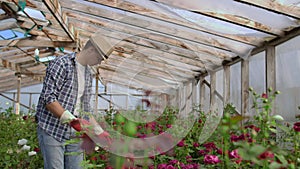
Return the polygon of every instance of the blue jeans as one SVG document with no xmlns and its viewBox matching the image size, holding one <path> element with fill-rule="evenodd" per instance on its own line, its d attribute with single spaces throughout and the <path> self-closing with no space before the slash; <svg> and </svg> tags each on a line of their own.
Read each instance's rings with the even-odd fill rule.
<svg viewBox="0 0 300 169">
<path fill-rule="evenodd" d="M 44 163 L 44 169 L 81 169 L 80 165 L 83 160 L 83 155 L 82 151 L 80 147 L 80 143 L 77 143 L 65 145 L 65 142 L 60 142 L 55 139 L 49 135 L 43 130 L 39 127 L 38 126 L 37 131 L 39 143 L 43 157 Z M 74 153 L 74 152 L 78 152 L 79 153 Z"/>
</svg>

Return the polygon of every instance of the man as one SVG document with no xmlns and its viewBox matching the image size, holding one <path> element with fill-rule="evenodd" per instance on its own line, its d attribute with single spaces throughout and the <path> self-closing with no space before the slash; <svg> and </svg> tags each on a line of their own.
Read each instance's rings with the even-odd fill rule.
<svg viewBox="0 0 300 169">
<path fill-rule="evenodd" d="M 80 117 L 79 109 L 88 112 L 92 112 L 91 109 L 90 102 L 92 89 L 92 75 L 88 66 L 92 66 L 100 63 L 106 56 L 103 52 L 103 50 L 99 51 L 99 46 L 91 38 L 80 53 L 74 53 L 59 57 L 50 62 L 46 72 L 46 76 L 43 83 L 43 87 L 37 107 L 36 119 L 37 119 L 38 126 L 37 130 L 39 143 L 43 156 L 45 169 L 64 169 L 75 169 L 80 168 L 80 164 L 83 159 L 83 154 L 79 143 L 69 144 L 66 145 L 65 142 L 75 137 L 75 131 L 70 123 Z M 104 133 L 102 129 L 99 125 L 95 128 L 95 132 L 98 134 Z M 78 105 L 80 105 L 77 110 Z"/>
</svg>

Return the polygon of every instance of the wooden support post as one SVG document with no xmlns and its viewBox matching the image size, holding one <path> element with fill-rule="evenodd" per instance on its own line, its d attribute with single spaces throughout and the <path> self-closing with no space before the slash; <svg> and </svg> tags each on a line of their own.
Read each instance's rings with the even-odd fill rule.
<svg viewBox="0 0 300 169">
<path fill-rule="evenodd" d="M 241 100 L 241 114 L 243 117 L 247 113 L 249 106 L 249 60 L 242 60 L 241 63 Z"/>
<path fill-rule="evenodd" d="M 16 74 L 18 78 L 17 81 L 17 97 L 15 105 L 16 105 L 15 108 L 16 114 L 20 114 L 20 98 L 21 84 L 21 74 L 17 73 L 19 74 Z"/>
<path fill-rule="evenodd" d="M 224 107 L 228 104 L 230 103 L 230 66 L 224 66 L 223 83 L 223 105 Z"/>
<path fill-rule="evenodd" d="M 32 93 L 30 93 L 29 96 L 29 106 L 31 109 L 32 103 Z"/>
<path fill-rule="evenodd" d="M 193 106 L 193 88 L 194 84 L 192 80 L 191 83 L 190 81 L 187 85 L 186 92 L 186 110 L 187 108 L 186 112 L 186 114 L 187 112 L 186 117 L 190 115 L 191 112 L 192 114 Z"/>
<path fill-rule="evenodd" d="M 197 102 L 197 90 L 196 85 L 197 87 L 197 82 L 198 81 L 194 80 L 192 82 L 192 103 L 194 106 Z"/>
<path fill-rule="evenodd" d="M 267 46 L 266 51 L 266 84 L 267 94 L 270 95 L 270 93 L 268 89 L 271 88 L 274 92 L 276 89 L 276 61 L 275 46 Z M 272 115 L 276 114 L 276 110 L 274 106 L 273 105 L 272 111 L 270 115 Z"/>
<path fill-rule="evenodd" d="M 266 50 L 266 89 L 271 88 L 274 90 L 276 90 L 276 62 L 275 51 L 275 47 L 273 46 L 268 46 Z"/>
<path fill-rule="evenodd" d="M 203 109 L 205 97 L 205 86 L 204 79 L 205 81 L 204 77 L 201 76 L 199 81 L 200 83 L 200 105 L 201 107 L 199 108 Z"/>
<path fill-rule="evenodd" d="M 98 99 L 99 87 L 98 89 L 99 81 L 99 73 L 97 72 L 96 76 L 96 80 L 95 93 L 96 93 L 95 96 L 95 106 L 94 104 L 95 108 L 95 113 L 98 113 Z"/>
<path fill-rule="evenodd" d="M 216 94 L 215 96 L 216 90 L 216 72 L 211 72 L 210 75 L 210 112 L 212 112 L 212 113 L 216 111 Z"/>
</svg>

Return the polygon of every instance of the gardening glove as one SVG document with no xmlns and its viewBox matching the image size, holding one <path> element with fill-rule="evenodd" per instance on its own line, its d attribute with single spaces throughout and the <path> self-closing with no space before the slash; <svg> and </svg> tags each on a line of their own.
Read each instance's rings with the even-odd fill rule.
<svg viewBox="0 0 300 169">
<path fill-rule="evenodd" d="M 101 143 L 101 145 L 109 146 L 110 145 L 112 140 L 111 139 L 109 133 L 108 133 L 102 129 L 99 125 L 94 125 L 89 122 L 89 121 L 82 119 L 76 119 L 72 121 L 71 120 L 70 125 L 77 131 L 83 131 L 85 132 L 82 136 L 83 141 L 81 145 L 81 148 L 85 150 L 85 152 L 89 154 L 90 153 L 94 151 L 96 145 L 95 142 L 97 143 Z"/>
<path fill-rule="evenodd" d="M 65 110 L 61 116 L 60 119 L 59 119 L 62 124 L 66 124 L 71 122 L 72 121 L 77 119 L 74 115 L 67 110 Z"/>
</svg>

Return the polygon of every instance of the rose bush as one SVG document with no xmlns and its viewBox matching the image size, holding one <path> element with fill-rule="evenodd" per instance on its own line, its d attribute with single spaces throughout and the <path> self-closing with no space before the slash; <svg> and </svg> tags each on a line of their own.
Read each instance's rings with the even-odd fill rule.
<svg viewBox="0 0 300 169">
<path fill-rule="evenodd" d="M 36 130 L 36 123 L 33 121 L 35 120 L 32 114 L 25 114 L 22 112 L 18 115 L 14 114 L 12 106 L 9 109 L 1 110 L 0 117 L 0 142 L 1 146 L 0 153 L 0 168 L 9 169 L 21 168 L 24 169 L 34 169 L 43 168 L 43 162 L 40 150 L 38 144 Z"/>
<path fill-rule="evenodd" d="M 300 121 L 293 124 L 288 124 L 281 116 L 272 114 L 272 108 L 275 98 L 281 92 L 277 91 L 273 92 L 272 89 L 268 89 L 268 93 L 257 94 L 250 88 L 253 98 L 253 108 L 256 113 L 253 117 L 243 117 L 237 113 L 235 107 L 230 104 L 224 107 L 223 115 L 218 126 L 210 137 L 203 144 L 198 142 L 200 136 L 208 114 L 201 111 L 200 107 L 195 107 L 196 114 L 193 118 L 199 118 L 187 135 L 178 142 L 172 142 L 176 145 L 171 149 L 158 155 L 145 157 L 146 163 L 135 162 L 134 154 L 130 157 L 118 157 L 119 161 L 114 160 L 113 163 L 120 162 L 119 168 L 180 168 L 184 169 L 213 168 L 254 168 L 277 169 L 289 168 L 291 169 L 299 167 L 299 149 Z M 166 108 L 164 113 L 158 118 L 150 122 L 136 124 L 136 135 L 133 137 L 145 138 L 162 133 L 168 129 L 174 127 L 174 121 L 175 115 L 179 111 L 173 108 Z M 115 166 L 104 160 L 100 160 L 100 154 L 102 159 L 109 159 L 112 155 L 101 148 L 90 157 L 95 164 L 102 163 L 107 168 L 115 168 Z M 117 113 L 117 121 L 111 118 L 107 119 L 108 123 L 112 124 L 113 128 L 119 130 L 122 134 L 126 134 L 126 123 L 131 120 L 126 120 L 122 117 L 122 123 L 119 123 L 120 114 Z M 288 148 L 281 145 L 286 143 L 293 145 Z M 114 110 L 108 112 L 108 117 L 112 117 L 111 114 Z M 173 140 L 172 135 L 168 140 Z M 280 137 L 276 136 L 281 132 Z"/>
<path fill-rule="evenodd" d="M 136 153 L 128 154 L 124 157 L 117 155 L 98 146 L 93 153 L 85 155 L 85 159 L 82 165 L 86 168 L 104 168 L 108 169 L 112 168 L 119 169 L 133 168 L 168 169 L 192 169 L 205 168 L 209 169 L 220 168 L 236 168 L 295 169 L 299 168 L 300 162 L 300 122 L 288 123 L 281 116 L 272 114 L 274 101 L 276 97 L 280 92 L 269 89 L 267 93 L 257 94 L 250 88 L 253 98 L 253 109 L 256 113 L 251 117 L 243 117 L 236 110 L 234 106 L 230 104 L 226 105 L 220 118 L 215 115 L 208 122 L 208 113 L 203 112 L 199 106 L 195 106 L 193 116 L 188 118 L 193 122 L 192 127 L 184 137 L 179 139 L 176 134 L 167 133 L 160 141 L 164 143 L 154 148 L 161 153 L 155 156 L 152 151 L 145 151 L 139 148 L 145 146 L 135 142 L 130 142 L 126 144 L 113 135 L 114 140 L 120 141 L 120 146 L 124 147 L 123 152 L 133 147 L 138 151 Z M 0 168 L 42 168 L 42 159 L 38 147 L 36 135 L 36 125 L 32 116 L 13 115 L 10 109 L 1 112 L 1 142 L 2 146 L 0 160 Z M 110 109 L 105 117 L 106 125 L 110 125 L 110 129 L 131 137 L 143 139 L 164 133 L 169 129 L 180 132 L 189 121 L 178 124 L 177 117 L 178 110 L 176 108 L 166 107 L 162 115 L 152 121 L 146 122 L 138 122 L 123 116 L 115 110 Z M 212 134 L 205 142 L 199 142 L 204 126 L 211 121 L 220 121 Z M 172 144 L 175 144 L 167 151 L 159 151 Z M 138 113 L 145 113 L 138 108 L 133 114 Z M 137 158 L 137 154 L 143 154 L 143 158 Z"/>
</svg>

